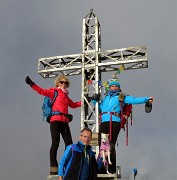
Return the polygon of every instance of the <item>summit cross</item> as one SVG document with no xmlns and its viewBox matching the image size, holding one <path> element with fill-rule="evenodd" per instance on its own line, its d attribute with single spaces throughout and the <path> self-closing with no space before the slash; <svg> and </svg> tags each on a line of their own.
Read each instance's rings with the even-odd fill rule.
<svg viewBox="0 0 177 180">
<path fill-rule="evenodd" d="M 64 75 L 68 76 L 77 75 L 82 75 L 81 88 L 81 98 L 82 102 L 81 111 L 81 130 L 86 126 L 92 129 L 93 133 L 98 133 L 99 127 L 99 117 L 98 102 L 94 107 L 89 98 L 95 93 L 101 93 L 101 85 L 98 83 L 101 82 L 101 75 L 103 72 L 116 71 L 121 67 L 125 70 L 131 70 L 143 68 L 147 68 L 148 66 L 146 46 L 140 46 L 132 47 L 117 49 L 107 50 L 101 51 L 101 35 L 100 24 L 97 16 L 94 13 L 92 8 L 87 16 L 83 19 L 82 34 L 82 53 L 76 54 L 57 56 L 40 58 L 38 61 L 38 73 L 44 78 L 50 78 L 58 76 L 59 72 Z M 89 82 L 95 82 L 93 83 L 87 83 Z"/>
</svg>

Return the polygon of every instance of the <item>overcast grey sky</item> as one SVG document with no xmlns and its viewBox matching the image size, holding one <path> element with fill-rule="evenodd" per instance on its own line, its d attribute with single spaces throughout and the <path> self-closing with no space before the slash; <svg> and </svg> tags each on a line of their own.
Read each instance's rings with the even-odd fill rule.
<svg viewBox="0 0 177 180">
<path fill-rule="evenodd" d="M 102 50 L 113 49 L 128 47 L 145 45 L 147 47 L 148 55 L 149 68 L 141 70 L 127 71 L 123 71 L 120 75 L 120 81 L 123 91 L 128 94 L 136 96 L 148 96 L 155 95 L 155 100 L 152 111 L 149 115 L 144 112 L 144 105 L 134 106 L 133 117 L 133 126 L 129 128 L 129 146 L 125 147 L 125 134 L 122 130 L 119 137 L 119 145 L 117 148 L 117 160 L 122 169 L 122 180 L 129 180 L 132 173 L 132 169 L 136 167 L 138 170 L 137 180 L 177 180 L 177 175 L 176 171 L 177 163 L 177 117 L 176 113 L 177 93 L 176 71 L 177 63 L 176 57 L 177 45 L 177 0 L 91 0 L 87 1 L 83 0 L 33 0 L 29 1 L 25 0 L 1 0 L 0 3 L 0 78 L 0 113 L 1 117 L 0 124 L 0 180 L 45 180 L 49 171 L 49 150 L 51 142 L 49 128 L 48 124 L 42 122 L 42 116 L 41 105 L 44 98 L 31 90 L 25 83 L 25 78 L 27 74 L 38 84 L 46 88 L 53 86 L 53 79 L 43 79 L 37 72 L 38 59 L 42 57 L 80 53 L 82 49 L 81 39 L 82 27 L 82 19 L 90 12 L 91 7 L 98 17 L 101 25 Z M 70 126 L 74 141 L 77 141 L 80 128 L 80 109 L 69 110 L 74 115 L 74 119 Z M 80 76 L 69 77 L 72 83 L 70 89 L 70 97 L 75 101 L 80 100 Z M 58 154 L 58 158 L 62 154 L 64 149 L 62 140 Z M 102 75 L 105 81 L 112 76 L 112 72 Z"/>
</svg>

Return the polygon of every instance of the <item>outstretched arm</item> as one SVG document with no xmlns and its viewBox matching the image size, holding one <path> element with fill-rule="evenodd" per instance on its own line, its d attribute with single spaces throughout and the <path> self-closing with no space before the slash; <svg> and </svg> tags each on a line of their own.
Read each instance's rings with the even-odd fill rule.
<svg viewBox="0 0 177 180">
<path fill-rule="evenodd" d="M 153 102 L 154 101 L 154 97 L 153 96 L 147 97 L 135 97 L 126 95 L 124 101 L 126 102 L 124 103 L 131 104 L 144 104 L 149 101 L 149 102 Z"/>
<path fill-rule="evenodd" d="M 31 86 L 31 88 L 39 94 L 45 96 L 49 96 L 47 97 L 53 98 L 54 96 L 54 90 L 44 89 L 39 86 L 32 81 L 28 75 L 25 79 L 26 83 Z"/>
<path fill-rule="evenodd" d="M 77 102 L 73 102 L 69 97 L 69 106 L 72 108 L 76 108 L 81 106 L 81 101 Z"/>
</svg>

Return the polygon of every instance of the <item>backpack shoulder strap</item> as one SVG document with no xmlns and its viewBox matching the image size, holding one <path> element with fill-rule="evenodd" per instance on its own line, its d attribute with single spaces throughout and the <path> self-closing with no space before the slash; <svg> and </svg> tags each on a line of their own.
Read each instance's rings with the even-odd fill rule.
<svg viewBox="0 0 177 180">
<path fill-rule="evenodd" d="M 125 94 L 121 92 L 122 93 L 119 93 L 118 99 L 120 103 L 120 112 L 121 118 L 122 120 L 123 112 L 123 103 L 125 96 Z"/>
<path fill-rule="evenodd" d="M 51 104 L 52 106 L 55 101 L 58 95 L 58 91 L 56 90 L 54 90 L 54 97 L 52 101 L 51 100 Z"/>
<path fill-rule="evenodd" d="M 121 92 L 121 94 L 120 92 L 118 98 L 120 102 L 123 102 L 125 97 L 125 94 Z"/>
</svg>

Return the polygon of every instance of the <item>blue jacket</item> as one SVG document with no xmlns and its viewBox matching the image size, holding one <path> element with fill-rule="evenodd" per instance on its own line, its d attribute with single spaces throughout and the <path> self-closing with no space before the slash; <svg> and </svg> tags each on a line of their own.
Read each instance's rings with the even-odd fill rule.
<svg viewBox="0 0 177 180">
<path fill-rule="evenodd" d="M 110 112 L 114 112 L 120 114 L 121 106 L 120 108 L 120 103 L 118 97 L 119 97 L 119 93 L 116 93 L 113 95 L 112 96 L 108 93 L 105 97 L 99 104 L 99 110 L 104 114 L 102 114 L 102 118 L 101 122 L 109 122 L 111 117 L 109 116 L 111 116 Z M 125 103 L 126 104 L 143 104 L 147 102 L 150 98 L 151 97 L 132 97 L 134 96 L 125 95 L 123 103 L 123 107 Z M 120 117 L 113 115 L 112 116 L 112 121 L 119 122 L 120 122 Z M 93 101 L 94 105 L 96 102 L 94 99 Z M 103 113 L 106 112 L 105 114 Z"/>
<path fill-rule="evenodd" d="M 88 170 L 88 168 L 84 169 L 83 166 L 84 161 L 85 157 L 84 150 L 84 146 L 80 140 L 77 144 L 68 145 L 62 157 L 61 158 L 59 165 L 59 170 L 58 175 L 63 177 L 64 180 L 85 180 L 81 177 L 81 173 L 82 175 L 85 173 L 89 174 L 89 180 L 96 180 L 98 168 L 97 165 L 94 152 L 92 150 L 91 146 L 88 146 L 86 147 L 87 157 L 89 167 L 89 173 L 85 172 Z"/>
</svg>

